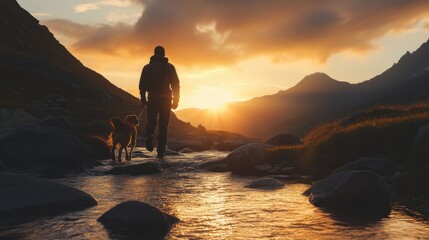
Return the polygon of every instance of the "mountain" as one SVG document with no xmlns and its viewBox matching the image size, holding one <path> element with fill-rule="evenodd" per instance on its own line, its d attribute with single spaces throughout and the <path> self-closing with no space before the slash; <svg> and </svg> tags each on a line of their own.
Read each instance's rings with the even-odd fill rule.
<svg viewBox="0 0 429 240">
<path fill-rule="evenodd" d="M 38 21 L 26 11 L 20 7 L 16 0 L 1 0 L 0 5 L 0 127 L 11 127 L 21 124 L 36 121 L 51 116 L 63 116 L 73 123 L 80 124 L 107 124 L 109 119 L 114 116 L 119 116 L 123 117 L 129 114 L 138 114 L 140 110 L 140 100 L 114 85 L 101 75 L 85 66 L 77 59 L 62 45 L 57 41 L 47 27 L 40 25 Z M 197 129 L 180 120 L 172 113 L 170 129 L 171 135 L 179 135 L 185 133 L 197 132 Z"/>
<path fill-rule="evenodd" d="M 259 97 L 247 101 L 228 104 L 225 111 L 214 116 L 208 109 L 181 110 L 176 112 L 178 117 L 195 125 L 201 124 L 208 129 L 231 131 L 254 137 L 269 137 L 281 133 L 290 133 L 303 136 L 311 129 L 325 122 L 333 120 L 358 110 L 381 104 L 407 104 L 428 99 L 429 95 L 429 40 L 413 53 L 408 52 L 393 66 L 378 76 L 358 84 L 352 84 L 335 80 L 323 73 L 317 73 L 307 76 L 296 85 L 288 90 L 281 91 L 276 94 Z"/>
</svg>

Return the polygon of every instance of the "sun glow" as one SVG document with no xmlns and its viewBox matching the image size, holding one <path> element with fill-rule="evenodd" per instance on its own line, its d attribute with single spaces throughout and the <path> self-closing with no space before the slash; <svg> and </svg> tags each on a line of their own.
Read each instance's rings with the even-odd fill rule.
<svg viewBox="0 0 429 240">
<path fill-rule="evenodd" d="M 226 103 L 231 102 L 239 100 L 238 99 L 231 90 L 218 87 L 201 87 L 194 91 L 194 94 L 190 97 L 190 101 L 195 107 L 202 108 L 208 108 L 214 111 L 221 111 L 224 107 Z"/>
</svg>

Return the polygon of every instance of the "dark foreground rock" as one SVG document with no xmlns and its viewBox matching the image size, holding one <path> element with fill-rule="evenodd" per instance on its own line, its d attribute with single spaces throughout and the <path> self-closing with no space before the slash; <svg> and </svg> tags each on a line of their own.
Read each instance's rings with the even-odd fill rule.
<svg viewBox="0 0 429 240">
<path fill-rule="evenodd" d="M 100 160 L 105 159 L 110 159 L 111 157 L 111 149 L 105 139 L 99 138 L 101 137 L 91 136 L 86 136 L 81 140 L 83 140 L 85 147 L 85 151 L 86 151 L 89 158 L 94 159 Z"/>
<path fill-rule="evenodd" d="M 0 161 L 0 171 L 6 170 L 6 167 L 2 161 Z"/>
<path fill-rule="evenodd" d="M 388 184 L 384 178 L 369 170 L 346 170 L 330 176 L 314 184 L 303 194 L 309 195 L 309 201 L 316 206 L 320 207 L 324 207 L 332 209 L 359 209 L 372 208 L 389 207 L 391 199 L 391 191 Z"/>
<path fill-rule="evenodd" d="M 412 164 L 410 165 L 414 168 L 412 169 L 417 169 L 421 167 L 422 166 L 429 164 L 429 125 L 425 125 L 421 127 L 420 127 L 416 135 L 416 137 L 414 142 L 412 151 L 413 153 Z"/>
<path fill-rule="evenodd" d="M 346 170 L 371 170 L 380 175 L 388 175 L 393 174 L 393 170 L 391 162 L 391 160 L 383 158 L 363 158 L 347 163 L 340 167 L 334 170 L 331 174 L 332 175 L 339 173 Z"/>
<path fill-rule="evenodd" d="M 300 138 L 291 134 L 279 134 L 267 140 L 265 143 L 268 144 L 276 146 L 288 146 L 301 144 L 301 142 Z"/>
<path fill-rule="evenodd" d="M 0 136 L 0 158 L 7 167 L 20 169 L 25 168 L 32 168 L 44 165 L 49 165 L 65 169 L 80 170 L 84 168 L 84 160 L 82 156 L 82 142 L 74 133 L 66 129 L 44 125 L 31 125 L 4 130 Z"/>
<path fill-rule="evenodd" d="M 211 160 L 206 161 L 198 165 L 197 168 L 200 169 L 206 170 L 212 172 L 225 172 L 229 171 L 227 165 L 226 159 L 224 157 L 223 159 L 219 159 Z"/>
<path fill-rule="evenodd" d="M 236 140 L 234 141 L 225 141 L 215 144 L 213 147 L 214 150 L 223 151 L 232 151 L 240 147 L 249 143 L 248 141 L 240 140 Z"/>
<path fill-rule="evenodd" d="M 412 188 L 411 190 L 414 196 L 424 200 L 429 201 L 429 190 L 428 186 L 429 180 L 429 163 L 428 165 L 420 167 L 417 171 L 413 172 L 414 175 L 410 178 L 412 178 Z"/>
<path fill-rule="evenodd" d="M 41 178 L 54 179 L 64 178 L 66 173 L 67 173 L 65 170 L 51 166 L 42 166 L 35 168 L 27 171 L 25 172 L 35 177 Z"/>
<path fill-rule="evenodd" d="M 15 217 L 27 217 L 45 215 L 49 215 L 61 211 L 77 210 L 96 205 L 97 201 L 90 195 L 78 189 L 46 180 L 36 178 L 23 174 L 0 172 L 0 220 L 9 220 Z"/>
<path fill-rule="evenodd" d="M 161 173 L 163 172 L 163 169 L 160 163 L 152 162 L 147 162 L 145 163 L 129 165 L 125 166 L 115 167 L 103 173 L 110 175 L 119 175 L 123 174 L 138 175 L 149 175 Z"/>
<path fill-rule="evenodd" d="M 284 185 L 282 182 L 274 178 L 266 177 L 258 179 L 252 181 L 245 186 L 245 187 L 249 188 L 268 189 L 278 189 L 283 187 Z"/>
<path fill-rule="evenodd" d="M 232 152 L 227 156 L 226 161 L 228 165 L 228 169 L 233 173 L 237 174 L 248 175 L 254 174 L 254 167 L 263 164 L 267 160 L 268 150 L 271 146 L 266 144 L 256 143 L 251 143 L 238 148 Z"/>
<path fill-rule="evenodd" d="M 130 201 L 119 204 L 102 215 L 98 220 L 100 222 L 107 228 L 116 233 L 131 235 L 137 235 L 144 239 L 148 238 L 151 239 L 162 239 L 174 224 L 180 221 L 179 219 L 162 211 L 159 209 L 146 203 L 135 201 Z"/>
</svg>

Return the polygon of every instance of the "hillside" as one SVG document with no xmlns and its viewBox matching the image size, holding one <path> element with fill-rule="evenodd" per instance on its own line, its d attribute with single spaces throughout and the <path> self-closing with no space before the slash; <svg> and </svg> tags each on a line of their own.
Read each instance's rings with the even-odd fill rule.
<svg viewBox="0 0 429 240">
<path fill-rule="evenodd" d="M 398 62 L 381 74 L 371 79 L 358 84 L 352 84 L 335 80 L 322 73 L 317 73 L 307 76 L 296 85 L 288 90 L 281 91 L 276 94 L 255 98 L 248 101 L 228 104 L 226 112 L 214 118 L 210 116 L 209 110 L 184 110 L 175 112 L 180 118 L 195 125 L 202 124 L 208 129 L 214 129 L 231 131 L 254 137 L 269 137 L 281 133 L 291 133 L 303 136 L 311 129 L 325 122 L 330 121 L 358 110 L 381 104 L 405 104 L 423 100 L 429 97 L 429 42 L 425 42 L 419 49 L 412 53 L 407 52 Z"/>
<path fill-rule="evenodd" d="M 9 127 L 39 120 L 51 116 L 64 116 L 71 122 L 77 124 L 96 124 L 105 125 L 112 116 L 125 116 L 129 114 L 138 114 L 140 110 L 140 103 L 138 99 L 114 85 L 101 75 L 85 66 L 77 59 L 62 45 L 57 41 L 47 27 L 40 25 L 38 21 L 26 11 L 14 0 L 2 0 L 0 6 L 0 127 Z M 173 115 L 171 119 L 170 132 L 173 136 L 180 136 L 185 133 L 197 132 L 197 129 L 179 120 Z"/>
</svg>

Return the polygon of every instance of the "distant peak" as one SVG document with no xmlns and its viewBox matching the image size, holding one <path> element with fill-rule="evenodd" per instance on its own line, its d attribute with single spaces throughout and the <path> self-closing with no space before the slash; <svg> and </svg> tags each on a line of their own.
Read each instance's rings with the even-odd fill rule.
<svg viewBox="0 0 429 240">
<path fill-rule="evenodd" d="M 320 72 L 317 72 L 309 75 L 308 75 L 301 80 L 298 84 L 299 85 L 303 86 L 308 87 L 312 86 L 313 87 L 329 85 L 335 84 L 340 82 L 336 80 L 335 80 L 328 75 L 324 73 Z"/>
<path fill-rule="evenodd" d="M 304 77 L 302 81 L 313 81 L 328 80 L 332 80 L 336 81 L 330 77 L 330 76 L 325 73 L 321 72 L 317 72 L 312 74 L 305 76 L 307 77 Z"/>
<path fill-rule="evenodd" d="M 320 72 L 316 72 L 305 77 L 294 87 L 293 86 L 294 91 L 306 91 L 331 90 L 345 85 L 349 85 L 349 83 L 343 82 L 338 81 L 332 78 L 328 75 L 324 73 Z"/>
</svg>

